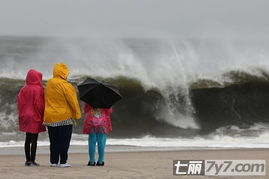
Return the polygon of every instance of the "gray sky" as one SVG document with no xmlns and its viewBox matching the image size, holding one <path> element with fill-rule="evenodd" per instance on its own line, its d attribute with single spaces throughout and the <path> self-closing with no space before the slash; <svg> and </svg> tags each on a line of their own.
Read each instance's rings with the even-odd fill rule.
<svg viewBox="0 0 269 179">
<path fill-rule="evenodd" d="M 46 36 L 75 36 L 98 37 L 155 37 L 159 38 L 174 37 L 247 37 L 253 38 L 260 37 L 268 37 L 269 27 L 269 0 L 0 0 L 1 5 L 0 8 L 0 35 Z"/>
</svg>

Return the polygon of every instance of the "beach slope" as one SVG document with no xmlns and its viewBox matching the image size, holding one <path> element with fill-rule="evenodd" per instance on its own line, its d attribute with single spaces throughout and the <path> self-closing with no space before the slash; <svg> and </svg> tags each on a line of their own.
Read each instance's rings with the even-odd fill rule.
<svg viewBox="0 0 269 179">
<path fill-rule="evenodd" d="M 71 179 L 76 178 L 80 179 L 93 178 L 158 178 L 181 178 L 181 176 L 173 176 L 173 168 L 172 170 L 173 161 L 178 159 L 183 160 L 193 159 L 196 160 L 208 160 L 212 159 L 217 160 L 243 160 L 266 160 L 267 164 L 269 160 L 269 149 L 212 149 L 208 150 L 193 150 L 171 151 L 123 152 L 106 152 L 106 162 L 104 167 L 97 167 L 99 166 L 90 167 L 86 166 L 88 159 L 88 155 L 80 153 L 81 154 L 70 153 L 68 162 L 73 166 L 70 168 L 53 168 L 49 167 L 49 154 L 41 154 L 37 156 L 37 162 L 42 165 L 39 167 L 24 167 L 25 156 L 21 155 L 0 155 L 0 178 L 34 178 L 41 179 L 56 178 Z M 249 177 L 243 176 L 244 177 L 228 176 L 220 176 L 216 178 L 268 178 L 268 176 Z M 193 178 L 197 179 L 202 178 L 211 178 L 213 177 L 197 176 L 195 177 L 189 176 L 185 178 Z M 267 173 L 269 170 L 268 164 L 266 167 Z"/>
</svg>

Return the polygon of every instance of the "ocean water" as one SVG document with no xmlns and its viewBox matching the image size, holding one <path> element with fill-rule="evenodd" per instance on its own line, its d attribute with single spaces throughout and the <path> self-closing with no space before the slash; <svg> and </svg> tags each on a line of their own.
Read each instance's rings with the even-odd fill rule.
<svg viewBox="0 0 269 179">
<path fill-rule="evenodd" d="M 16 99 L 19 90 L 24 84 L 24 79 L 28 70 L 32 68 L 41 71 L 44 75 L 44 86 L 52 74 L 52 69 L 55 63 L 62 62 L 66 63 L 71 71 L 71 75 L 68 79 L 74 86 L 88 77 L 96 78 L 109 83 L 119 88 L 123 96 L 122 100 L 115 105 L 112 120 L 113 129 L 108 140 L 108 145 L 131 145 L 147 147 L 190 147 L 194 148 L 205 147 L 251 147 L 268 148 L 269 120 L 269 41 L 263 40 L 245 40 L 229 41 L 185 39 L 172 40 L 154 39 L 112 39 L 108 40 L 44 38 L 36 37 L 0 37 L 0 61 L 2 66 L 0 70 L 0 147 L 15 146 L 23 146 L 24 134 L 18 131 Z M 83 118 L 75 125 L 72 141 L 72 145 L 87 145 L 87 136 L 82 134 Z M 48 145 L 47 133 L 42 133 L 39 139 L 39 145 Z"/>
</svg>

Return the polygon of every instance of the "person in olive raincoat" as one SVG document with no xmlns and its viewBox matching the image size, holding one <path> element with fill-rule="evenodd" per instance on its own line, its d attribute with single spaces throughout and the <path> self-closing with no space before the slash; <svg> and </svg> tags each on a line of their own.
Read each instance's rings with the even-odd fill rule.
<svg viewBox="0 0 269 179">
<path fill-rule="evenodd" d="M 17 102 L 19 121 L 19 130 L 26 133 L 25 146 L 24 144 L 26 160 L 25 165 L 28 166 L 39 166 L 39 164 L 35 162 L 36 153 L 38 136 L 40 132 L 46 131 L 45 127 L 42 124 L 43 120 L 44 108 L 44 90 L 42 84 L 42 73 L 32 69 L 28 71 L 26 78 L 26 84 L 20 91 L 17 97 Z"/>
<path fill-rule="evenodd" d="M 53 78 L 49 79 L 46 86 L 45 91 L 45 102 L 44 125 L 48 126 L 48 131 L 50 142 L 50 159 L 51 167 L 57 167 L 55 166 L 66 167 L 70 167 L 71 165 L 67 163 L 68 155 L 68 151 L 72 134 L 73 120 L 81 118 L 81 113 L 79 105 L 75 88 L 68 82 L 67 83 L 67 78 L 69 74 L 69 70 L 67 66 L 63 63 L 59 63 L 54 66 L 53 73 Z"/>
</svg>

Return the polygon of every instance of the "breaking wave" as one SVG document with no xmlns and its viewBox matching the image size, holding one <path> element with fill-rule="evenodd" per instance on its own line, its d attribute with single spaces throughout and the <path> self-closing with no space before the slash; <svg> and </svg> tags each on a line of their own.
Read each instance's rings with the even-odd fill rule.
<svg viewBox="0 0 269 179">
<path fill-rule="evenodd" d="M 17 132 L 17 120 L 16 97 L 20 88 L 24 85 L 24 78 L 27 72 L 31 67 L 44 73 L 44 86 L 47 79 L 51 77 L 51 72 L 54 64 L 60 61 L 64 62 L 71 68 L 71 75 L 68 80 L 75 85 L 82 81 L 87 77 L 96 78 L 118 87 L 124 98 L 114 106 L 112 117 L 113 130 L 111 134 L 111 138 L 134 138 L 146 140 L 145 136 L 150 136 L 154 138 L 176 138 L 188 140 L 206 138 L 213 135 L 216 139 L 220 131 L 225 136 L 229 137 L 236 128 L 241 130 L 236 137 L 256 136 L 258 140 L 261 134 L 252 130 L 253 126 L 260 124 L 266 126 L 269 121 L 269 113 L 267 109 L 269 105 L 269 64 L 267 58 L 269 54 L 269 42 L 234 42 L 230 43 L 207 41 L 188 40 L 176 41 L 145 39 L 133 39 L 93 41 L 86 39 L 55 39 L 31 37 L 0 37 L 0 62 L 4 68 L 0 68 L 0 141 L 18 140 L 24 137 Z M 83 120 L 80 120 L 74 130 L 77 135 L 81 133 Z M 15 132 L 16 136 L 9 135 Z"/>
</svg>

